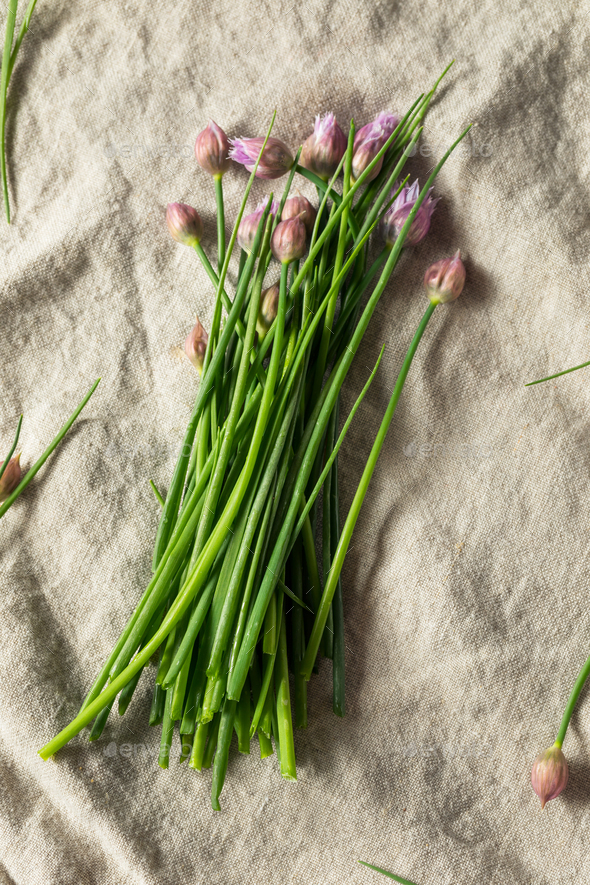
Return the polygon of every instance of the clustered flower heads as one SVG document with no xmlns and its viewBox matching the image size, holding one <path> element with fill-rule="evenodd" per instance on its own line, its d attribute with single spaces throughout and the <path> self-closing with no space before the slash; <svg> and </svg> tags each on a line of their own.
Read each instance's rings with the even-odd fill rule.
<svg viewBox="0 0 590 885">
<path fill-rule="evenodd" d="M 259 224 L 265 209 L 268 204 L 269 198 L 265 197 L 256 207 L 255 211 L 243 217 L 239 225 L 237 235 L 237 240 L 239 245 L 245 252 L 250 253 L 253 247 Z M 273 199 L 271 203 L 270 213 L 275 217 L 278 210 L 278 203 Z"/>
<path fill-rule="evenodd" d="M 420 191 L 418 179 L 410 186 L 404 185 L 392 205 L 386 213 L 382 222 L 382 231 L 385 241 L 388 245 L 393 246 L 400 234 L 402 229 L 417 201 Z M 419 208 L 407 234 L 404 245 L 409 246 L 417 245 L 427 234 L 430 228 L 431 218 L 439 200 L 431 197 L 433 188 L 430 188 L 423 202 Z"/>
<path fill-rule="evenodd" d="M 333 113 L 327 113 L 322 117 L 318 114 L 315 119 L 314 131 L 304 142 L 300 157 L 300 165 L 316 174 L 320 178 L 325 181 L 329 180 L 334 174 L 346 150 L 347 140 Z"/>
<path fill-rule="evenodd" d="M 195 325 L 185 340 L 185 344 L 184 348 L 187 357 L 201 375 L 203 369 L 204 361 L 208 340 L 208 336 L 197 315 Z"/>
<path fill-rule="evenodd" d="M 256 174 L 259 178 L 271 180 L 280 177 L 290 170 L 294 162 L 294 158 L 288 146 L 280 139 L 270 137 L 267 142 L 259 162 Z M 231 146 L 230 157 L 239 163 L 244 165 L 248 172 L 252 172 L 264 143 L 264 137 L 255 138 L 237 138 L 230 140 Z"/>
<path fill-rule="evenodd" d="M 555 744 L 537 756 L 533 764 L 531 776 L 532 787 L 541 800 L 542 809 L 547 802 L 557 797 L 567 786 L 569 775 L 568 765 L 560 746 Z"/>
<path fill-rule="evenodd" d="M 385 112 L 381 112 L 374 121 L 364 126 L 355 134 L 352 163 L 352 174 L 354 180 L 358 179 L 368 166 L 375 158 L 401 120 L 397 115 Z M 370 173 L 368 180 L 373 180 L 380 173 L 383 163 L 382 157 Z"/>
<path fill-rule="evenodd" d="M 425 273 L 424 284 L 430 299 L 433 304 L 447 303 L 458 298 L 463 289 L 466 277 L 465 268 L 458 250 L 452 258 L 443 259 L 433 264 Z"/>
<path fill-rule="evenodd" d="M 317 215 L 317 211 L 306 197 L 302 196 L 296 189 L 295 193 L 286 200 L 281 217 L 283 221 L 294 217 L 298 217 L 304 222 L 308 236 L 311 236 Z"/>
<path fill-rule="evenodd" d="M 263 339 L 270 329 L 277 315 L 278 310 L 280 286 L 278 281 L 262 291 L 256 329 L 260 338 Z"/>
<path fill-rule="evenodd" d="M 229 141 L 224 131 L 214 121 L 209 121 L 207 126 L 197 137 L 195 143 L 195 157 L 200 166 L 213 177 L 220 177 L 227 172 L 231 165 L 231 160 L 229 156 Z"/>
<path fill-rule="evenodd" d="M 167 207 L 166 217 L 167 223 L 170 233 L 175 240 L 185 245 L 193 247 L 199 243 L 203 235 L 203 223 L 201 218 L 197 211 L 189 205 L 182 203 L 169 203 Z"/>
<path fill-rule="evenodd" d="M 99 738 L 118 691 L 120 714 L 128 708 L 139 675 L 159 649 L 160 655 L 149 721 L 162 729 L 158 765 L 167 769 L 176 722 L 181 736 L 181 758 L 198 771 L 212 766 L 211 805 L 218 811 L 234 730 L 240 752 L 249 754 L 251 739 L 257 734 L 261 759 L 275 754 L 283 779 L 297 779 L 294 729 L 308 726 L 307 684 L 321 656 L 333 663 L 333 712 L 345 715 L 344 629 L 340 577 L 342 563 L 414 354 L 437 305 L 459 294 L 457 255 L 442 272 L 427 271 L 429 303 L 411 341 L 402 342 L 409 349 L 355 494 L 344 525 L 339 531 L 338 448 L 379 366 L 383 351 L 339 435 L 340 393 L 368 325 L 407 244 L 416 244 L 427 234 L 434 205 L 430 185 L 404 189 L 388 212 L 389 196 L 408 159 L 407 144 L 414 143 L 433 91 L 425 92 L 398 129 L 398 116 L 385 112 L 347 139 L 331 113 L 318 118 L 296 161 L 288 146 L 276 137 L 227 139 L 230 157 L 251 172 L 227 249 L 222 174 L 226 172 L 225 133 L 212 121 L 198 137 L 195 151 L 198 162 L 214 179 L 218 214 L 216 255 L 204 234 L 198 210 L 179 202 L 168 205 L 167 222 L 174 240 L 193 246 L 214 290 L 208 336 L 199 319 L 186 339 L 185 352 L 202 376 L 178 461 L 165 498 L 155 489 L 162 511 L 153 557 L 153 576 L 133 618 L 74 721 L 39 752 L 46 759 L 92 721 L 91 740 Z M 285 186 L 246 212 L 255 174 L 262 180 L 288 175 Z M 368 252 L 383 215 L 388 238 L 375 260 Z M 296 174 L 318 189 L 317 205 L 293 187 Z M 340 166 L 351 180 L 326 187 Z M 412 207 L 418 212 L 409 233 L 402 228 Z M 321 521 L 316 520 L 318 493 L 323 486 Z M 322 547 L 323 587 L 315 546 Z M 321 538 L 312 537 L 318 521 L 322 526 Z"/>
<path fill-rule="evenodd" d="M 271 245 L 272 253 L 277 260 L 282 263 L 289 263 L 295 260 L 302 258 L 305 253 L 306 245 L 306 228 L 301 216 L 295 216 L 279 222 L 272 236 Z"/>
</svg>

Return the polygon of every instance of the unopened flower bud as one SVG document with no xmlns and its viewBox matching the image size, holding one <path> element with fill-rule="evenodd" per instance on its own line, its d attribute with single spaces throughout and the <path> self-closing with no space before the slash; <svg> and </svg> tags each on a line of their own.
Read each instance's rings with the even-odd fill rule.
<svg viewBox="0 0 590 885">
<path fill-rule="evenodd" d="M 195 326 L 189 334 L 186 339 L 184 347 L 186 355 L 191 362 L 200 374 L 202 373 L 204 361 L 208 340 L 208 336 L 197 315 Z"/>
<path fill-rule="evenodd" d="M 20 453 L 9 461 L 0 480 L 0 504 L 7 500 L 7 499 L 17 487 L 21 481 L 22 473 L 20 465 Z M 0 467 L 2 466 L 4 462 L 0 462 Z"/>
<path fill-rule="evenodd" d="M 293 196 L 291 196 L 286 200 L 281 217 L 283 221 L 294 217 L 299 216 L 303 222 L 306 228 L 307 234 L 311 236 L 317 215 L 317 211 L 307 199 L 296 190 Z"/>
<path fill-rule="evenodd" d="M 193 247 L 198 244 L 203 235 L 203 223 L 196 209 L 186 204 L 180 203 L 168 203 L 166 214 L 166 219 L 170 233 L 175 240 L 185 245 Z"/>
<path fill-rule="evenodd" d="M 278 308 L 280 288 L 279 281 L 261 292 L 260 304 L 256 328 L 261 341 L 268 332 L 278 312 Z"/>
<path fill-rule="evenodd" d="M 456 299 L 462 293 L 466 277 L 465 268 L 458 250 L 453 257 L 440 260 L 429 267 L 425 274 L 424 283 L 428 296 L 433 304 L 447 303 Z"/>
<path fill-rule="evenodd" d="M 404 186 L 385 215 L 382 222 L 382 233 L 387 244 L 393 246 L 416 202 L 419 195 L 419 184 L 417 179 L 410 187 Z M 406 235 L 404 242 L 405 247 L 415 245 L 425 237 L 429 230 L 432 215 L 439 200 L 431 198 L 432 188 L 430 188 L 415 217 Z"/>
<path fill-rule="evenodd" d="M 200 166 L 212 176 L 220 177 L 229 169 L 231 162 L 229 156 L 229 141 L 226 134 L 214 121 L 210 120 L 206 128 L 197 136 L 195 144 L 195 157 Z"/>
<path fill-rule="evenodd" d="M 540 799 L 542 808 L 544 808 L 546 802 L 557 797 L 565 788 L 568 782 L 569 772 L 567 762 L 561 748 L 556 743 L 537 757 L 533 764 L 531 776 L 532 787 Z"/>
<path fill-rule="evenodd" d="M 382 111 L 374 121 L 364 126 L 356 133 L 353 146 L 352 175 L 354 180 L 358 179 L 377 154 L 394 131 L 400 121 L 399 116 Z M 381 170 L 384 161 L 382 156 L 369 175 L 367 181 L 373 180 Z"/>
<path fill-rule="evenodd" d="M 261 218 L 268 203 L 268 197 L 265 197 L 257 206 L 254 212 L 242 218 L 238 228 L 237 241 L 241 248 L 250 254 L 252 249 Z M 270 214 L 275 216 L 278 210 L 278 203 L 273 200 L 271 205 Z"/>
<path fill-rule="evenodd" d="M 294 157 L 286 144 L 277 138 L 270 137 L 267 142 L 256 171 L 256 177 L 264 179 L 275 179 L 287 173 L 294 163 Z M 229 140 L 231 144 L 230 157 L 237 162 L 244 165 L 248 172 L 252 172 L 265 140 L 262 136 L 254 138 L 237 138 Z"/>
<path fill-rule="evenodd" d="M 277 260 L 284 264 L 302 258 L 305 252 L 306 244 L 306 230 L 305 225 L 301 218 L 298 216 L 280 222 L 276 227 L 271 240 L 271 249 L 274 256 Z"/>
<path fill-rule="evenodd" d="M 300 159 L 300 165 L 313 172 L 325 181 L 329 180 L 334 174 L 346 150 L 347 140 L 333 113 L 327 113 L 322 117 L 316 115 L 314 131 L 303 143 Z"/>
</svg>

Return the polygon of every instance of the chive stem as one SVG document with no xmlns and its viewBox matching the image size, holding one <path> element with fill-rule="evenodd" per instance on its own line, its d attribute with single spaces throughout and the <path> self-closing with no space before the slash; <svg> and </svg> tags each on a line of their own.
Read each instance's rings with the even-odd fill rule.
<svg viewBox="0 0 590 885">
<path fill-rule="evenodd" d="M 588 657 L 578 676 L 571 693 L 563 715 L 559 730 L 555 743 L 561 749 L 569 723 L 573 713 L 576 702 L 583 687 L 590 674 L 590 657 Z"/>
<path fill-rule="evenodd" d="M 11 459 L 18 444 L 23 418 L 23 414 L 21 414 L 19 418 L 15 435 L 11 448 L 9 451 L 7 456 L 0 466 L 0 479 L 1 479 L 7 466 Z"/>
<path fill-rule="evenodd" d="M 332 564 L 328 579 L 325 584 L 322 598 L 308 643 L 302 669 L 305 678 L 309 681 L 318 650 L 321 637 L 326 624 L 330 608 L 349 543 L 382 447 L 399 399 L 412 361 L 422 336 L 436 305 L 430 303 L 419 325 L 404 361 L 388 406 L 376 437 L 348 514 Z"/>
<path fill-rule="evenodd" d="M 63 426 L 47 448 L 23 478 L 17 487 L 6 500 L 0 508 L 0 518 L 4 515 L 18 497 L 28 485 L 67 433 L 74 422 L 96 389 L 101 379 L 98 378 L 77 408 Z"/>
</svg>

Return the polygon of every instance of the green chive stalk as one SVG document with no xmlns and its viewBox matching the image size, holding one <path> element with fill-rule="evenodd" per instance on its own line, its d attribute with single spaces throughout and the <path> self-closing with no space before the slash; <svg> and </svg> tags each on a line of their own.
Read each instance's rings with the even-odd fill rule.
<svg viewBox="0 0 590 885">
<path fill-rule="evenodd" d="M 590 656 L 582 668 L 574 685 L 564 712 L 556 740 L 555 745 L 561 748 L 563 744 L 568 726 L 574 710 L 575 705 L 585 683 L 590 675 Z"/>
<path fill-rule="evenodd" d="M 0 77 L 0 170 L 6 219 L 10 225 L 10 210 L 7 179 L 5 139 L 7 93 L 10 70 L 10 60 L 12 43 L 14 32 L 18 0 L 9 0 L 7 7 L 5 38 Z"/>
<path fill-rule="evenodd" d="M 552 380 L 563 375 L 573 372 L 586 367 L 590 365 L 590 361 L 588 361 L 570 368 L 531 382 L 526 383 L 525 386 L 532 386 L 536 384 L 542 383 L 549 380 Z"/>
<path fill-rule="evenodd" d="M 70 417 L 66 422 L 40 457 L 25 475 L 19 484 L 0 507 L 0 519 L 4 515 L 29 484 L 65 436 L 79 415 L 86 405 L 99 384 L 101 379 L 99 377 Z M 18 434 L 16 441 L 18 443 Z"/>
<path fill-rule="evenodd" d="M 2 186 L 4 204 L 7 223 L 10 224 L 10 209 L 7 177 L 5 136 L 8 86 L 20 47 L 25 36 L 29 29 L 30 22 L 37 0 L 30 0 L 19 32 L 13 46 L 12 43 L 14 35 L 18 0 L 9 0 L 6 5 L 7 13 L 5 37 L 0 77 L 0 175 Z"/>
<path fill-rule="evenodd" d="M 401 885 L 416 885 L 411 881 L 373 865 L 363 861 L 359 860 L 359 863 L 363 865 L 372 870 L 382 874 L 387 877 L 397 882 Z"/>
<path fill-rule="evenodd" d="M 5 459 L 0 466 L 0 479 L 1 479 L 17 447 L 20 435 L 21 428 L 22 426 L 23 414 L 21 414 L 18 421 L 14 439 L 11 447 Z"/>
<path fill-rule="evenodd" d="M 412 361 L 427 324 L 434 311 L 436 305 L 430 303 L 418 327 L 403 364 L 392 395 L 365 467 L 340 537 L 325 586 L 319 608 L 316 614 L 314 625 L 307 647 L 301 672 L 309 682 L 319 646 L 320 639 L 328 619 L 330 609 L 349 543 L 383 444 L 398 402 Z"/>
</svg>

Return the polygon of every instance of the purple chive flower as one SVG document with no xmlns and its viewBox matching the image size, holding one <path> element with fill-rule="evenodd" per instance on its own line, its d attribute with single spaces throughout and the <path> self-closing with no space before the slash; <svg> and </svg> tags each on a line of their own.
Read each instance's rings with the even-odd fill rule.
<svg viewBox="0 0 590 885">
<path fill-rule="evenodd" d="M 286 199 L 281 218 L 284 221 L 293 217 L 299 216 L 305 225 L 308 235 L 311 236 L 317 215 L 317 211 L 309 201 L 296 189 L 294 194 Z"/>
<path fill-rule="evenodd" d="M 280 222 L 276 227 L 272 236 L 271 243 L 271 249 L 275 258 L 283 264 L 287 264 L 294 260 L 302 258 L 305 252 L 306 244 L 306 229 L 303 220 L 298 216 Z"/>
<path fill-rule="evenodd" d="M 458 298 L 463 289 L 466 277 L 465 268 L 458 250 L 453 257 L 440 260 L 434 263 L 425 273 L 424 284 L 430 299 L 433 304 L 447 303 Z"/>
<path fill-rule="evenodd" d="M 352 176 L 354 180 L 358 179 L 391 135 L 400 121 L 400 117 L 386 112 L 381 112 L 374 121 L 364 126 L 356 133 L 353 147 Z M 368 177 L 367 181 L 373 180 L 381 170 L 383 162 L 383 156 L 373 169 Z"/>
<path fill-rule="evenodd" d="M 203 223 L 197 211 L 189 205 L 181 203 L 169 203 L 167 207 L 166 216 L 166 220 L 170 233 L 175 240 L 183 244 L 193 247 L 198 244 L 203 235 Z"/>
<path fill-rule="evenodd" d="M 4 502 L 17 487 L 21 481 L 22 473 L 20 465 L 20 453 L 9 461 L 3 474 L 0 480 L 0 504 Z M 4 462 L 0 462 L 0 467 L 2 466 Z"/>
<path fill-rule="evenodd" d="M 280 290 L 280 285 L 278 281 L 276 283 L 262 291 L 260 301 L 259 311 L 256 328 L 261 341 L 268 332 L 278 312 L 278 306 Z"/>
<path fill-rule="evenodd" d="M 286 144 L 277 138 L 269 137 L 257 169 L 256 176 L 263 179 L 275 179 L 287 173 L 293 164 L 294 158 Z M 229 156 L 237 162 L 244 165 L 248 172 L 252 172 L 265 140 L 262 136 L 254 138 L 237 138 L 229 140 L 232 145 Z"/>
<path fill-rule="evenodd" d="M 230 168 L 229 147 L 229 142 L 226 134 L 214 121 L 210 120 L 206 128 L 197 136 L 195 144 L 195 157 L 200 166 L 213 177 L 221 177 Z"/>
<path fill-rule="evenodd" d="M 258 228 L 260 220 L 268 203 L 268 197 L 265 197 L 257 206 L 255 212 L 243 217 L 238 228 L 237 241 L 241 248 L 245 251 L 249 253 L 252 249 Z M 278 210 L 278 203 L 273 199 L 271 206 L 270 214 L 275 216 Z"/>
<path fill-rule="evenodd" d="M 541 800 L 541 807 L 544 808 L 546 802 L 556 798 L 565 788 L 568 782 L 569 774 L 567 762 L 563 753 L 558 745 L 554 744 L 553 746 L 539 755 L 534 761 L 531 776 L 532 787 Z"/>
<path fill-rule="evenodd" d="M 315 118 L 314 132 L 303 143 L 300 159 L 300 165 L 313 172 L 325 181 L 329 180 L 334 174 L 346 150 L 347 140 L 333 113 L 327 113 L 321 118 L 319 114 Z"/>
<path fill-rule="evenodd" d="M 202 373 L 208 340 L 208 336 L 197 315 L 195 325 L 185 340 L 184 350 L 188 358 L 200 374 Z"/>
<path fill-rule="evenodd" d="M 405 185 L 384 217 L 381 223 L 383 236 L 387 244 L 393 246 L 402 228 L 415 204 L 419 194 L 419 184 L 417 179 L 410 187 Z M 415 245 L 421 241 L 429 231 L 431 217 L 439 199 L 433 199 L 431 195 L 433 188 L 430 188 L 415 217 L 405 238 L 404 245 L 409 246 Z"/>
</svg>

